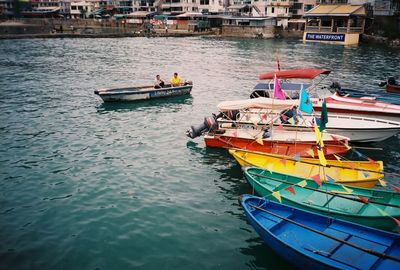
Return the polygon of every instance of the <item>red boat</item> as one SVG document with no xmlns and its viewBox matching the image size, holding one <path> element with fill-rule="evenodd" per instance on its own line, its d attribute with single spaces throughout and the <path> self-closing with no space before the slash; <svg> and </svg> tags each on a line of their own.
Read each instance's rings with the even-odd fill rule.
<svg viewBox="0 0 400 270">
<path fill-rule="evenodd" d="M 387 92 L 396 93 L 400 93 L 400 85 L 391 85 L 387 84 L 386 86 L 386 90 Z"/>
<path fill-rule="evenodd" d="M 341 114 L 345 114 L 353 116 L 359 116 L 380 118 L 382 119 L 399 121 L 400 117 L 400 106 L 386 102 L 379 101 L 372 97 L 353 97 L 341 96 L 336 93 L 321 93 L 320 89 L 317 90 L 313 82 L 307 91 L 313 104 L 314 110 L 319 111 L 321 110 L 323 100 L 325 97 L 328 113 Z M 331 71 L 323 69 L 295 69 L 291 70 L 285 70 L 259 74 L 259 80 L 272 80 L 276 74 L 277 79 L 313 80 L 322 75 L 328 75 Z M 399 85 L 388 80 L 387 84 L 391 89 L 387 88 L 387 92 L 397 90 L 400 94 L 400 87 Z M 287 106 L 288 101 L 276 100 L 272 103 L 276 106 L 280 104 L 286 104 Z M 296 95 L 290 94 L 286 90 L 286 95 L 290 97 Z M 305 85 L 302 83 L 291 83 L 294 85 Z M 268 97 L 271 95 L 262 95 Z M 297 102 L 293 99 L 294 104 Z"/>
<path fill-rule="evenodd" d="M 318 156 L 317 147 L 319 147 L 316 143 L 314 131 L 299 131 L 285 130 L 281 128 L 274 128 L 270 137 L 266 137 L 260 130 L 252 129 L 231 129 L 217 130 L 214 132 L 209 132 L 205 134 L 204 138 L 206 146 L 210 147 L 231 148 L 237 148 L 261 152 L 292 156 L 299 156 L 303 157 Z M 345 154 L 350 148 L 347 146 L 348 138 L 337 135 L 333 135 L 326 133 L 322 133 L 324 143 L 323 152 L 327 158 L 334 158 L 333 154 Z"/>
</svg>

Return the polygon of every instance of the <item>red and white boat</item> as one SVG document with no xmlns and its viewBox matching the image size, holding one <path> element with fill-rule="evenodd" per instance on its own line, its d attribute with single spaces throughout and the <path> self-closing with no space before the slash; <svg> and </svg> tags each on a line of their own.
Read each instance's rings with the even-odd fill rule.
<svg viewBox="0 0 400 270">
<path fill-rule="evenodd" d="M 248 128 L 238 129 L 234 128 L 218 129 L 214 131 L 207 132 L 204 136 L 205 143 L 207 147 L 233 148 L 237 148 L 260 152 L 291 156 L 301 156 L 303 157 L 318 156 L 316 138 L 314 131 L 311 129 L 308 131 L 299 131 L 287 130 L 277 127 L 273 127 L 271 131 L 265 131 L 258 129 Z M 350 148 L 347 146 L 348 138 L 338 135 L 333 135 L 323 132 L 322 137 L 324 144 L 323 151 L 326 157 L 332 158 L 334 154 L 345 154 Z"/>
<path fill-rule="evenodd" d="M 315 111 L 320 111 L 321 109 L 324 98 L 326 101 L 328 113 L 333 114 L 345 114 L 355 116 L 373 117 L 382 119 L 400 121 L 400 105 L 397 105 L 382 101 L 378 101 L 373 97 L 363 97 L 357 98 L 355 97 L 341 96 L 336 93 L 327 95 L 320 93 L 319 89 L 316 89 L 314 82 L 307 89 Z M 321 75 L 328 75 L 331 71 L 323 69 L 295 69 L 291 70 L 287 70 L 270 72 L 259 75 L 259 79 L 264 80 L 272 80 L 276 74 L 277 79 L 313 80 Z M 275 99 L 274 103 L 275 105 L 282 104 L 288 104 L 286 100 L 281 100 Z M 304 83 L 292 83 L 295 85 L 301 85 Z M 288 94 L 287 96 L 293 96 L 293 94 Z"/>
</svg>

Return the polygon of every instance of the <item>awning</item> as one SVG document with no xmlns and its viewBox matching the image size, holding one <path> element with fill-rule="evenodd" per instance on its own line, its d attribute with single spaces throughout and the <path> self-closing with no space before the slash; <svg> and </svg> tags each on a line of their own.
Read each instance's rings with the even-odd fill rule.
<svg viewBox="0 0 400 270">
<path fill-rule="evenodd" d="M 348 17 L 352 15 L 365 16 L 366 16 L 366 12 L 364 7 L 361 5 L 319 5 L 304 14 L 303 17 L 317 17 L 326 16 L 330 17 L 334 16 L 340 17 Z"/>
<path fill-rule="evenodd" d="M 190 12 L 186 12 L 188 13 L 184 13 L 176 16 L 177 18 L 181 18 L 186 17 L 188 18 L 193 17 L 191 18 L 196 17 L 205 17 L 202 13 Z"/>
<path fill-rule="evenodd" d="M 217 105 L 218 111 L 223 112 L 235 110 L 241 110 L 249 108 L 268 109 L 278 109 L 280 110 L 289 108 L 299 103 L 299 100 L 281 100 L 278 102 L 274 101 L 274 99 L 262 97 L 258 97 L 258 98 L 242 100 L 226 101 L 222 102 Z"/>
<path fill-rule="evenodd" d="M 290 19 L 289 18 L 288 23 L 306 23 L 306 20 L 304 19 Z"/>
<path fill-rule="evenodd" d="M 139 11 L 137 11 L 135 12 L 130 13 L 129 12 L 128 17 L 135 18 L 143 18 L 148 17 L 154 14 L 156 14 L 156 12 Z"/>
<path fill-rule="evenodd" d="M 303 79 L 313 79 L 318 76 L 323 74 L 327 75 L 331 72 L 330 70 L 320 69 L 292 69 L 294 70 L 289 70 L 277 71 L 266 73 L 260 74 L 259 77 L 260 80 L 264 80 L 273 79 L 275 75 L 280 79 L 288 79 L 292 78 Z"/>
<path fill-rule="evenodd" d="M 244 8 L 248 6 L 249 5 L 231 5 L 233 6 L 229 6 L 228 9 L 235 9 L 239 10 Z"/>
</svg>

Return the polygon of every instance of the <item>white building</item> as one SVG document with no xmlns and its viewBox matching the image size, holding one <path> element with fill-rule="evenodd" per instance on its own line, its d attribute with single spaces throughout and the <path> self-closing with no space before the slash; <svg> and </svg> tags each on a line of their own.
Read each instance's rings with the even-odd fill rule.
<svg viewBox="0 0 400 270">
<path fill-rule="evenodd" d="M 83 1 L 79 2 L 71 2 L 70 9 L 71 7 L 70 12 L 71 18 L 88 18 L 94 9 L 94 4 L 89 2 Z"/>
</svg>

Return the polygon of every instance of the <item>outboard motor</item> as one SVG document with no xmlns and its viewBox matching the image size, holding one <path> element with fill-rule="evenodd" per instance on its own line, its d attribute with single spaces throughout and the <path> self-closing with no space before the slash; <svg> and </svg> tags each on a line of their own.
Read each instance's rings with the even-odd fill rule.
<svg viewBox="0 0 400 270">
<path fill-rule="evenodd" d="M 340 92 L 342 88 L 340 84 L 341 83 L 339 83 L 336 81 L 334 81 L 330 86 L 330 88 L 334 90 L 335 92 L 339 91 Z"/>
<path fill-rule="evenodd" d="M 204 132 L 209 131 L 213 131 L 217 129 L 218 129 L 218 124 L 216 120 L 217 116 L 213 115 L 212 117 L 206 117 L 204 118 L 204 122 L 198 126 L 192 126 L 189 128 L 191 129 L 186 131 L 186 135 L 192 139 L 197 138 L 195 137 L 201 136 Z"/>
</svg>

